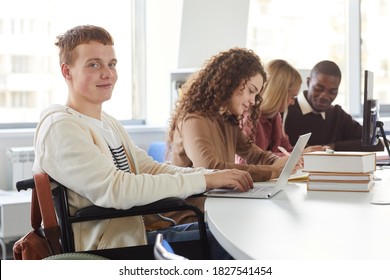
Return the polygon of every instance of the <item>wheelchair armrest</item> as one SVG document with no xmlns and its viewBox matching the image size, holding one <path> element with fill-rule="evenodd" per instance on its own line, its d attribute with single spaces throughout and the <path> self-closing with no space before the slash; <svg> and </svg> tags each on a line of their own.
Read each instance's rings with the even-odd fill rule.
<svg viewBox="0 0 390 280">
<path fill-rule="evenodd" d="M 106 208 L 93 205 L 78 210 L 72 218 L 73 222 L 78 221 L 83 221 L 101 219 L 117 218 L 121 217 L 143 215 L 148 214 L 169 212 L 170 211 L 177 210 L 190 209 L 192 206 L 187 205 L 184 199 L 176 197 L 168 197 L 149 204 L 140 206 L 135 206 L 129 209 L 123 210 L 112 208 Z"/>
<path fill-rule="evenodd" d="M 34 189 L 35 187 L 35 183 L 34 178 L 31 178 L 22 180 L 16 182 L 16 188 L 19 193 L 22 190 Z M 49 181 L 51 182 L 55 181 L 50 177 L 49 176 Z"/>
<path fill-rule="evenodd" d="M 189 198 L 204 197 L 204 192 L 200 193 L 194 194 L 188 197 Z"/>
</svg>

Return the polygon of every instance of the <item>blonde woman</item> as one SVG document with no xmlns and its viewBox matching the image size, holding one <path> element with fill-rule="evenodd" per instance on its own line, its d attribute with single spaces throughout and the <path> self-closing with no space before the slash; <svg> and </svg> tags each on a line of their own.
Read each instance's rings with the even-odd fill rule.
<svg viewBox="0 0 390 280">
<path fill-rule="evenodd" d="M 268 78 L 262 95 L 263 101 L 259 108 L 261 116 L 256 123 L 256 133 L 252 137 L 253 141 L 261 148 L 272 152 L 280 156 L 284 156 L 278 147 L 282 147 L 288 152 L 292 151 L 293 147 L 290 143 L 288 135 L 285 133 L 282 120 L 281 113 L 286 111 L 289 105 L 294 104 L 296 96 L 298 95 L 302 83 L 302 79 L 298 71 L 286 61 L 281 59 L 276 59 L 269 62 L 265 68 Z M 319 145 L 306 148 L 305 152 L 325 149 Z M 252 130 L 251 125 L 247 125 L 243 130 L 249 134 Z"/>
</svg>

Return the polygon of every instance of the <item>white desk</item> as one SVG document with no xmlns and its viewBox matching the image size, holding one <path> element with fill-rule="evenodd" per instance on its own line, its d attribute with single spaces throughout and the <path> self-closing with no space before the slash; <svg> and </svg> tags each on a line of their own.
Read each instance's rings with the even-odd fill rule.
<svg viewBox="0 0 390 280">
<path fill-rule="evenodd" d="M 375 187 L 369 193 L 347 192 L 328 192 L 306 191 L 306 183 L 289 184 L 287 188 L 270 199 L 209 198 L 206 201 L 206 218 L 211 231 L 224 248 L 236 259 L 300 260 L 315 259 L 350 259 L 354 260 L 363 259 L 390 259 L 390 205 L 372 205 L 369 201 L 378 200 L 385 200 L 390 201 L 390 169 L 376 171 L 376 176 L 383 179 L 376 182 Z"/>
</svg>

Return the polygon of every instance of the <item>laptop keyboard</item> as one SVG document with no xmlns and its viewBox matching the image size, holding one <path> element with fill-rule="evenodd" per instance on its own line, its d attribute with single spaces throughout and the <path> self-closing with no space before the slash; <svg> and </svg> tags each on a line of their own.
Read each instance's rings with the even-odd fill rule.
<svg viewBox="0 0 390 280">
<path fill-rule="evenodd" d="M 256 186 L 252 189 L 246 192 L 241 192 L 237 190 L 219 189 L 215 189 L 210 191 L 206 193 L 206 195 L 211 196 L 234 197 L 241 198 L 239 197 L 246 198 L 267 198 L 271 197 L 274 193 L 275 189 L 275 185 L 259 185 L 261 186 Z"/>
<path fill-rule="evenodd" d="M 251 194 L 252 192 L 254 196 L 265 196 L 270 194 L 275 186 L 273 185 L 268 185 L 270 186 L 266 186 L 256 187 L 250 190 Z"/>
<path fill-rule="evenodd" d="M 249 197 L 247 196 L 260 197 L 267 197 L 272 191 L 274 187 L 274 185 L 271 185 L 267 186 L 263 186 L 255 187 L 246 192 L 242 192 L 235 190 L 234 193 L 235 196 L 242 196 Z"/>
</svg>

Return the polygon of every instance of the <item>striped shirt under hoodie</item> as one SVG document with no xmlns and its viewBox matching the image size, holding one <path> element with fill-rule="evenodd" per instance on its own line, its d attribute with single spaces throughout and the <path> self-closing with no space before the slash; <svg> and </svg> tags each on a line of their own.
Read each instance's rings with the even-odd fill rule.
<svg viewBox="0 0 390 280">
<path fill-rule="evenodd" d="M 104 121 L 89 117 L 85 115 L 80 114 L 80 117 L 90 124 L 96 127 L 99 131 L 107 143 L 109 148 L 111 152 L 114 163 L 118 170 L 121 170 L 127 172 L 131 172 L 129 163 L 123 146 L 118 135 L 116 135 L 108 125 L 104 123 Z"/>
</svg>

